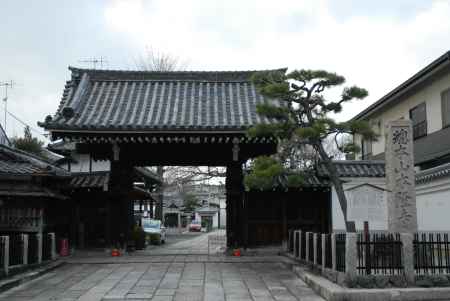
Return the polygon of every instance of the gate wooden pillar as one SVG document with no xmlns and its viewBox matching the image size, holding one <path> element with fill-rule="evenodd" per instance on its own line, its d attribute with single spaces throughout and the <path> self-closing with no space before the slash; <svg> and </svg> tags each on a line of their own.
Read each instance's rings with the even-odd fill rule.
<svg viewBox="0 0 450 301">
<path fill-rule="evenodd" d="M 228 165 L 227 164 L 226 177 L 226 200 L 227 222 L 226 228 L 227 230 L 227 246 L 229 247 L 244 246 L 244 192 L 243 179 L 242 164 L 239 162 L 234 162 Z"/>
<path fill-rule="evenodd" d="M 125 248 L 131 237 L 131 233 L 133 225 L 133 212 L 132 208 L 133 201 L 130 197 L 130 194 L 133 188 L 133 166 L 127 164 L 120 161 L 111 161 L 111 169 L 110 174 L 109 189 L 113 196 L 111 202 L 110 218 L 108 218 L 112 244 L 118 244 Z"/>
</svg>

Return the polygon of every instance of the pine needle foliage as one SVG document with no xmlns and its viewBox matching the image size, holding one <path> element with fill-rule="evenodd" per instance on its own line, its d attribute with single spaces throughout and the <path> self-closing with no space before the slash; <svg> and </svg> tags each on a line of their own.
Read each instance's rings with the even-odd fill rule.
<svg viewBox="0 0 450 301">
<path fill-rule="evenodd" d="M 11 142 L 14 147 L 23 151 L 37 155 L 41 155 L 44 142 L 41 141 L 37 138 L 32 136 L 30 128 L 27 125 L 24 129 L 24 136 L 22 137 L 14 137 Z"/>
<path fill-rule="evenodd" d="M 337 193 L 348 231 L 354 231 L 354 223 L 347 223 L 347 200 L 342 186 L 342 182 L 333 163 L 332 156 L 325 149 L 324 142 L 332 139 L 341 152 L 350 153 L 360 151 L 351 139 L 339 139 L 350 135 L 359 134 L 365 139 L 376 141 L 377 136 L 368 123 L 363 121 L 357 121 L 337 122 L 329 116 L 333 113 L 341 113 L 344 104 L 354 100 L 364 99 L 368 94 L 367 90 L 356 86 L 344 87 L 338 100 L 327 100 L 323 91 L 340 86 L 345 83 L 345 77 L 325 70 L 309 70 L 301 69 L 287 73 L 278 71 L 257 72 L 252 79 L 260 93 L 267 97 L 282 100 L 283 106 L 268 103 L 258 106 L 257 113 L 278 122 L 274 124 L 260 124 L 255 126 L 247 132 L 250 137 L 270 136 L 278 138 L 280 142 L 290 141 L 291 147 L 298 149 L 308 145 L 316 151 L 320 161 L 327 169 L 330 179 Z M 275 156 L 258 158 L 253 162 L 251 172 L 245 179 L 246 186 L 250 188 L 269 188 L 276 185 L 275 178 L 285 173 L 289 187 L 302 186 L 306 177 L 284 162 L 282 157 L 278 154 Z"/>
</svg>

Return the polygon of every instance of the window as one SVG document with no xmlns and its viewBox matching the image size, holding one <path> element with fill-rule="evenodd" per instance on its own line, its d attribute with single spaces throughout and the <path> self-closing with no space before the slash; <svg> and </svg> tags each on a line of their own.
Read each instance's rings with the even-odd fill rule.
<svg viewBox="0 0 450 301">
<path fill-rule="evenodd" d="M 426 109 L 426 105 L 425 103 L 421 103 L 415 107 L 410 110 L 410 119 L 412 120 L 413 132 L 413 139 L 416 139 L 427 135 L 427 130 Z"/>
<path fill-rule="evenodd" d="M 363 139 L 362 142 L 362 160 L 370 160 L 372 155 L 372 141 Z"/>
<path fill-rule="evenodd" d="M 443 125 L 442 123 L 443 128 L 448 127 L 450 126 L 450 88 L 441 93 L 441 101 L 442 107 L 441 105 L 442 113 L 442 119 Z"/>
</svg>

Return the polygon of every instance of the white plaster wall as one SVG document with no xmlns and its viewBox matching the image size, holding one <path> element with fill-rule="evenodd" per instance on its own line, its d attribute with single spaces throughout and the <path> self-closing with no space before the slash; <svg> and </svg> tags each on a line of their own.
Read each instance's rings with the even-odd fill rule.
<svg viewBox="0 0 450 301">
<path fill-rule="evenodd" d="M 428 134 L 442 129 L 441 97 L 441 93 L 450 87 L 450 73 L 444 76 L 428 85 L 416 93 L 404 99 L 399 103 L 389 108 L 388 110 L 370 118 L 368 121 L 373 124 L 373 129 L 380 134 L 378 141 L 372 143 L 372 154 L 375 155 L 384 152 L 385 144 L 385 139 L 384 134 L 385 124 L 390 121 L 400 119 L 400 118 L 409 119 L 409 110 L 422 102 L 426 102 L 427 120 Z M 357 134 L 354 139 L 357 145 L 361 145 L 361 139 Z M 361 153 L 357 155 L 357 159 L 361 159 Z M 379 123 L 381 127 L 377 127 Z"/>
<path fill-rule="evenodd" d="M 418 226 L 418 231 L 450 231 L 450 177 L 447 177 L 424 184 L 416 185 L 416 199 Z M 344 230 L 345 226 L 343 216 L 334 187 L 332 193 L 332 222 L 334 231 Z M 381 187 L 385 187 L 384 178 L 356 178 L 352 179 L 346 178 L 349 182 L 344 185 L 344 189 L 365 183 L 369 183 Z M 369 226 L 371 230 L 386 230 L 388 225 L 375 221 L 369 221 Z M 358 230 L 363 230 L 363 221 L 355 221 Z"/>
<path fill-rule="evenodd" d="M 218 215 L 217 213 L 213 215 L 213 228 L 218 228 Z M 197 220 L 201 222 L 201 216 L 197 213 L 195 213 L 195 220 Z"/>
<path fill-rule="evenodd" d="M 88 154 L 73 154 L 74 159 L 78 162 L 76 163 L 71 163 L 71 171 L 74 172 L 89 172 L 89 163 L 90 159 Z M 93 159 L 92 164 L 92 171 L 109 171 L 110 169 L 110 162 L 108 161 L 94 161 Z"/>
<path fill-rule="evenodd" d="M 345 230 L 345 225 L 343 215 L 335 189 L 333 186 L 332 191 L 332 225 L 333 231 Z M 344 185 L 344 191 L 352 187 L 367 183 L 385 189 L 385 178 L 342 178 L 346 182 Z M 383 230 L 387 229 L 387 224 L 376 220 L 369 220 L 369 228 L 372 230 Z M 362 220 L 355 220 L 356 228 L 358 230 L 362 230 L 364 221 Z"/>
<path fill-rule="evenodd" d="M 418 217 L 418 227 L 420 231 L 450 231 L 450 177 L 439 179 L 431 182 L 416 186 L 416 198 Z"/>
</svg>

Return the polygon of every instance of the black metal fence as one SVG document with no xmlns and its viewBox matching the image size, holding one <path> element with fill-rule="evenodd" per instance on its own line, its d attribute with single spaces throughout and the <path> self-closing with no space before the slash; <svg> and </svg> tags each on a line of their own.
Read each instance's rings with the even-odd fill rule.
<svg viewBox="0 0 450 301">
<path fill-rule="evenodd" d="M 43 234 L 42 243 L 42 260 L 51 260 L 52 254 L 52 248 L 51 250 L 52 244 L 52 238 L 51 234 L 47 233 L 45 234 Z"/>
<path fill-rule="evenodd" d="M 424 233 L 420 234 L 415 234 L 413 242 L 414 256 L 414 262 L 415 272 L 418 274 L 435 274 L 450 273 L 450 245 L 448 237 L 448 233 Z"/>
<path fill-rule="evenodd" d="M 294 230 L 293 229 L 289 229 L 288 232 L 288 250 L 289 252 L 293 252 L 294 244 L 293 240 L 293 236 Z"/>
<path fill-rule="evenodd" d="M 12 266 L 19 265 L 23 264 L 23 252 L 24 246 L 23 235 L 21 234 L 10 234 L 9 237 L 9 265 Z"/>
<path fill-rule="evenodd" d="M 322 265 L 322 238 L 321 234 L 317 234 L 317 241 L 316 239 L 317 246 L 316 250 L 317 250 L 316 256 L 317 260 L 317 264 Z"/>
<path fill-rule="evenodd" d="M 300 233 L 297 231 L 295 231 L 294 234 L 294 244 L 295 242 L 294 251 L 294 255 L 295 257 L 299 257 L 299 243 Z"/>
<path fill-rule="evenodd" d="M 0 235 L 0 268 L 3 269 L 5 262 L 5 241 L 4 237 L 1 237 Z"/>
<path fill-rule="evenodd" d="M 345 243 L 346 245 L 346 234 L 344 233 L 337 233 L 336 235 L 335 233 L 336 247 L 336 270 L 341 272 L 345 272 L 345 264 L 346 248 Z"/>
<path fill-rule="evenodd" d="M 308 258 L 307 260 L 311 262 L 313 262 L 314 258 L 314 244 L 313 233 L 309 233 L 308 238 L 307 236 L 308 242 Z"/>
<path fill-rule="evenodd" d="M 306 260 L 306 233 L 302 232 L 302 234 L 300 238 L 301 242 L 300 241 L 301 249 L 301 254 L 300 258 L 304 260 Z"/>
<path fill-rule="evenodd" d="M 357 237 L 357 248 L 358 262 L 357 269 L 359 274 L 365 274 L 369 275 L 372 274 L 403 274 L 402 255 L 402 243 L 400 238 L 400 234 L 383 233 L 369 234 L 360 233 Z"/>
<path fill-rule="evenodd" d="M 325 234 L 325 259 L 324 266 L 331 269 L 332 267 L 332 235 L 330 234 Z"/>
<path fill-rule="evenodd" d="M 38 242 L 38 238 L 36 234 L 29 234 L 28 243 L 28 264 L 33 264 L 38 262 L 38 249 L 39 247 Z"/>
</svg>

